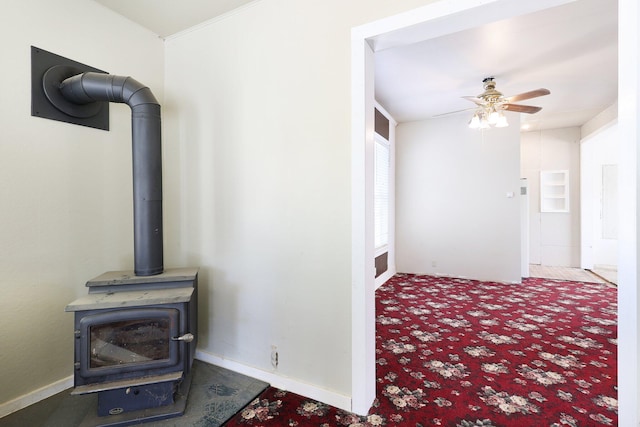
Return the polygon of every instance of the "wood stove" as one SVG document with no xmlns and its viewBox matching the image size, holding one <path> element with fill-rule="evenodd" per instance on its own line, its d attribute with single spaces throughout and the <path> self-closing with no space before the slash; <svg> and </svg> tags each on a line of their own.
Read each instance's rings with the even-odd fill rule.
<svg viewBox="0 0 640 427">
<path fill-rule="evenodd" d="M 197 268 L 168 269 L 161 274 L 153 276 L 137 276 L 131 272 L 108 272 L 87 282 L 89 294 L 67 305 L 66 311 L 74 312 L 75 320 L 74 373 L 74 394 L 98 393 L 97 412 L 87 419 L 87 425 L 126 425 L 136 422 L 157 420 L 181 415 L 184 411 L 197 339 Z"/>
<path fill-rule="evenodd" d="M 87 282 L 89 294 L 69 304 L 65 310 L 75 313 L 74 394 L 98 393 L 97 414 L 87 417 L 84 424 L 92 426 L 120 426 L 172 417 L 183 414 L 190 382 L 190 373 L 196 346 L 197 290 L 197 268 L 164 270 L 163 257 L 161 111 L 159 103 L 149 88 L 130 77 L 113 75 L 32 46 L 32 115 L 108 130 L 108 106 L 110 102 L 124 103 L 131 107 L 134 246 L 134 271 L 108 272 Z"/>
</svg>

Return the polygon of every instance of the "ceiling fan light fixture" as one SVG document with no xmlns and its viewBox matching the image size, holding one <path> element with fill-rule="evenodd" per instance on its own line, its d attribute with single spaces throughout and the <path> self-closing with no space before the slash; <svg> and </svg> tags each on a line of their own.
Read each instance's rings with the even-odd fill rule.
<svg viewBox="0 0 640 427">
<path fill-rule="evenodd" d="M 477 129 L 480 125 L 480 118 L 477 112 L 476 112 L 471 119 L 468 124 L 469 128 L 473 129 Z"/>
<path fill-rule="evenodd" d="M 481 119 L 480 120 L 479 129 L 486 129 L 490 128 L 490 124 L 486 114 L 483 114 Z"/>
<path fill-rule="evenodd" d="M 501 112 L 500 111 L 499 116 L 496 122 L 495 127 L 499 128 L 508 127 L 509 125 L 506 116 Z"/>
<path fill-rule="evenodd" d="M 488 121 L 490 125 L 495 125 L 497 124 L 500 117 L 500 113 L 492 106 L 491 108 L 490 106 Z"/>
<path fill-rule="evenodd" d="M 475 96 L 465 96 L 464 98 L 476 104 L 477 109 L 469 123 L 469 127 L 473 129 L 487 129 L 491 127 L 501 128 L 509 126 L 504 110 L 520 113 L 534 114 L 538 112 L 543 108 L 529 105 L 516 104 L 513 102 L 549 95 L 550 90 L 542 88 L 522 93 L 508 97 L 504 97 L 501 92 L 496 90 L 496 83 L 494 77 L 488 77 L 483 80 L 483 86 L 485 90 L 482 94 Z"/>
</svg>

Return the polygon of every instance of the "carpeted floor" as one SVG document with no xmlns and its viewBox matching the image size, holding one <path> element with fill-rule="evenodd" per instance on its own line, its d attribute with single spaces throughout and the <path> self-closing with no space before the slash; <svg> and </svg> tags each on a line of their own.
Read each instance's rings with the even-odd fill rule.
<svg viewBox="0 0 640 427">
<path fill-rule="evenodd" d="M 398 274 L 376 292 L 377 334 L 377 399 L 368 417 L 359 417 L 285 391 L 269 388 L 227 423 L 226 427 L 261 426 L 349 426 L 353 427 L 394 426 L 422 427 L 431 426 L 474 427 L 540 426 L 561 427 L 617 425 L 617 358 L 616 288 L 607 284 L 528 278 L 520 285 L 508 285 L 467 280 Z"/>
<path fill-rule="evenodd" d="M 617 425 L 617 358 L 616 288 L 607 284 L 533 278 L 526 279 L 522 285 L 507 285 L 469 280 L 398 274 L 376 292 L 377 398 L 368 416 L 360 417 L 292 393 L 269 387 L 265 383 L 198 361 L 194 362 L 194 380 L 184 416 L 144 425 L 217 427 L 230 417 L 225 427 L 268 426 L 370 427 L 377 426 L 425 427 L 429 426 L 478 427 L 540 426 L 561 427 Z M 0 427 L 75 427 L 94 406 L 93 396 L 70 396 L 67 391 L 0 420 Z"/>
<path fill-rule="evenodd" d="M 244 407 L 269 386 L 267 383 L 218 367 L 196 360 L 193 366 L 193 377 L 184 416 L 143 424 L 144 426 L 171 427 L 218 427 Z M 82 424 L 86 415 L 95 413 L 97 401 L 95 394 L 72 396 L 68 390 L 8 416 L 0 419 L 0 427 L 76 427 Z"/>
</svg>

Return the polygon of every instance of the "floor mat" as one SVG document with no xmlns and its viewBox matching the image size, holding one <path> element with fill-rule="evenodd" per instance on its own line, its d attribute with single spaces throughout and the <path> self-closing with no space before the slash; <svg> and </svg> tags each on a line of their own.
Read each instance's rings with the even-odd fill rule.
<svg viewBox="0 0 640 427">
<path fill-rule="evenodd" d="M 268 387 L 267 383 L 215 366 L 196 360 L 193 365 L 193 372 L 191 388 L 188 397 L 185 412 L 183 416 L 145 424 L 160 427 L 218 427 L 243 408 Z M 67 390 L 62 396 L 56 395 L 51 402 L 43 401 L 1 419 L 0 427 L 28 426 L 33 427 L 77 427 L 82 423 L 86 415 L 96 411 L 97 396 L 93 394 L 74 396 L 69 395 L 71 390 Z M 47 407 L 54 405 L 53 409 Z"/>
</svg>

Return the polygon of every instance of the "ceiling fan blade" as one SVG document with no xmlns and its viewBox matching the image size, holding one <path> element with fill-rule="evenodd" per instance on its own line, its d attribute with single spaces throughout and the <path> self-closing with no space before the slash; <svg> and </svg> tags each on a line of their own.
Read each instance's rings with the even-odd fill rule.
<svg viewBox="0 0 640 427">
<path fill-rule="evenodd" d="M 453 111 L 445 113 L 443 113 L 431 116 L 431 118 L 436 118 L 451 115 L 463 112 L 474 110 L 477 108 L 475 107 L 471 107 L 465 109 Z"/>
<path fill-rule="evenodd" d="M 465 96 L 461 97 L 463 98 L 470 101 L 475 103 L 476 104 L 482 106 L 486 105 L 486 101 L 480 98 L 472 96 Z"/>
<path fill-rule="evenodd" d="M 523 93 L 506 98 L 505 97 L 506 102 L 510 103 L 533 98 L 548 95 L 550 94 L 550 90 L 543 88 L 538 89 Z"/>
<path fill-rule="evenodd" d="M 504 104 L 502 108 L 505 110 L 516 112 L 532 114 L 539 112 L 542 108 L 542 107 L 531 106 L 506 103 L 508 104 Z"/>
</svg>

